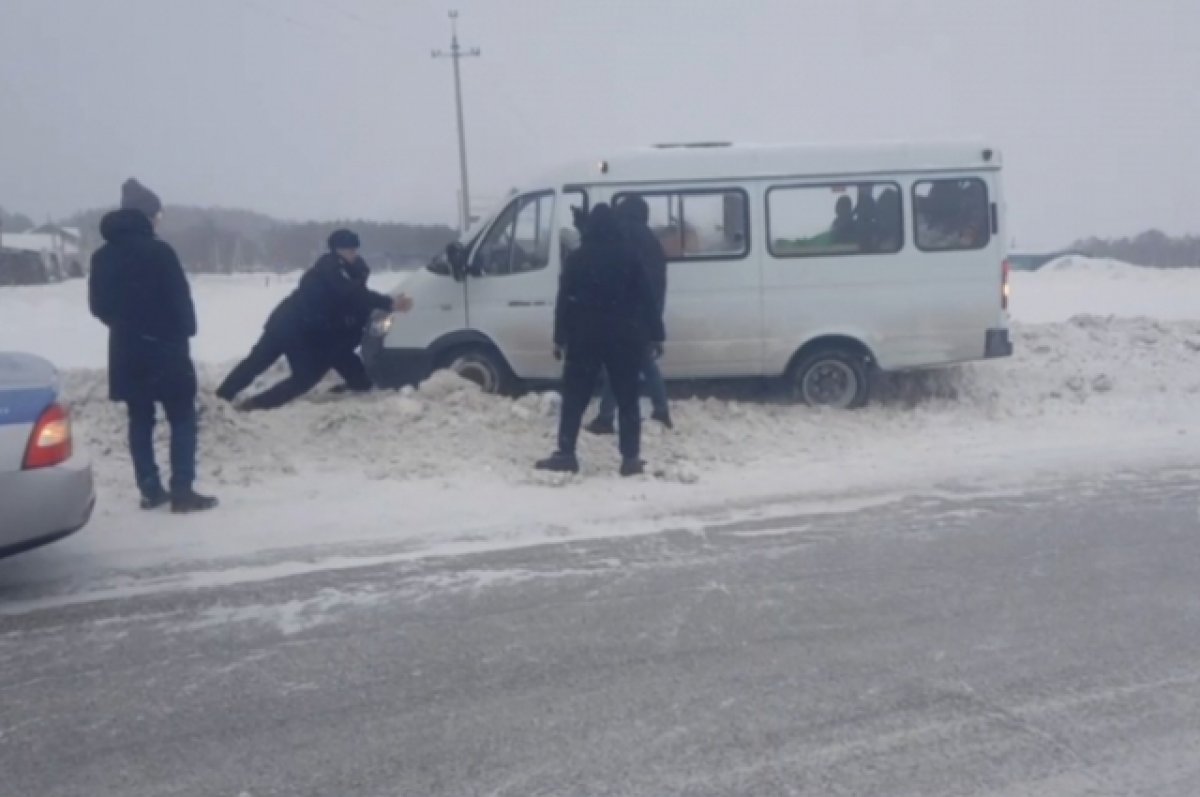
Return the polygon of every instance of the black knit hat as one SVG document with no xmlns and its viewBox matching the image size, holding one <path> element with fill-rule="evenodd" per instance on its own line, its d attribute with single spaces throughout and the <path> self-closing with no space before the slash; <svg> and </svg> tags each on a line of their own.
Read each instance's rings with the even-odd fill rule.
<svg viewBox="0 0 1200 797">
<path fill-rule="evenodd" d="M 359 249 L 361 244 L 359 237 L 353 232 L 347 229 L 337 229 L 328 238 L 328 246 L 331 251 L 342 249 Z"/>
<path fill-rule="evenodd" d="M 155 218 L 162 210 L 162 204 L 158 196 L 152 191 L 142 185 L 135 178 L 130 178 L 122 185 L 121 194 L 121 208 L 138 210 L 151 219 Z"/>
<path fill-rule="evenodd" d="M 643 225 L 648 225 L 650 218 L 650 210 L 648 204 L 642 196 L 637 194 L 632 194 L 624 197 L 615 205 L 615 211 L 619 217 L 627 221 Z"/>
</svg>

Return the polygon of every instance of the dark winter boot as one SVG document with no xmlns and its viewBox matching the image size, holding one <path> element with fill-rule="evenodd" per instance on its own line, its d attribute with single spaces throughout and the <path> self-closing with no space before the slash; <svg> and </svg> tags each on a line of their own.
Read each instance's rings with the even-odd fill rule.
<svg viewBox="0 0 1200 797">
<path fill-rule="evenodd" d="M 654 411 L 651 416 L 651 419 L 661 424 L 668 429 L 673 429 L 673 422 L 669 410 L 665 410 L 663 411 Z"/>
<path fill-rule="evenodd" d="M 623 460 L 620 467 L 620 475 L 623 477 L 630 477 L 644 474 L 645 464 L 641 459 L 632 458 Z"/>
<path fill-rule="evenodd" d="M 585 426 L 585 430 L 591 434 L 596 435 L 614 435 L 616 431 L 613 419 L 598 417 Z"/>
<path fill-rule="evenodd" d="M 165 490 L 160 487 L 157 491 L 143 496 L 140 503 L 141 510 L 153 510 L 163 506 L 170 502 L 171 498 L 169 494 Z"/>
<path fill-rule="evenodd" d="M 577 457 L 573 454 L 564 453 L 560 451 L 557 451 L 548 458 L 538 461 L 534 467 L 538 470 L 560 473 L 578 473 L 579 469 L 579 465 Z"/>
<path fill-rule="evenodd" d="M 216 508 L 219 502 L 215 497 L 200 495 L 193 490 L 189 489 L 175 494 L 171 496 L 171 512 L 178 514 L 184 514 L 207 511 Z"/>
</svg>

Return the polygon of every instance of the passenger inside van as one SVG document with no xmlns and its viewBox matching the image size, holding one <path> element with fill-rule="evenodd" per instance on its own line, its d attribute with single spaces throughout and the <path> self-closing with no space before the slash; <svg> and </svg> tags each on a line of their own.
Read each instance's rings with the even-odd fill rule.
<svg viewBox="0 0 1200 797">
<path fill-rule="evenodd" d="M 699 236 L 692 224 L 679 225 L 678 221 L 673 220 L 666 226 L 652 228 L 660 242 L 669 261 L 683 258 L 686 253 L 694 254 L 701 251 L 701 244 Z"/>
<path fill-rule="evenodd" d="M 836 245 L 853 244 L 857 239 L 856 225 L 854 214 L 853 203 L 849 196 L 842 195 L 835 204 L 835 217 L 830 230 L 831 234 L 831 243 Z"/>
<path fill-rule="evenodd" d="M 879 235 L 878 226 L 879 222 L 877 205 L 873 195 L 873 185 L 868 183 L 858 185 L 857 201 L 854 211 L 854 217 L 857 241 L 861 252 L 877 252 Z"/>
<path fill-rule="evenodd" d="M 975 180 L 964 182 L 961 188 L 961 207 L 963 219 L 963 232 L 961 238 L 964 246 L 971 248 L 984 245 L 988 236 L 988 212 L 986 196 L 986 188 L 982 182 Z"/>
<path fill-rule="evenodd" d="M 974 248 L 986 242 L 987 226 L 986 190 L 981 182 L 975 181 L 937 180 L 932 182 L 928 195 L 916 198 L 917 228 L 917 242 L 922 249 L 933 250 L 966 249 Z"/>
<path fill-rule="evenodd" d="M 877 205 L 879 225 L 879 252 L 894 252 L 900 249 L 903 238 L 903 222 L 900 196 L 897 188 L 889 187 L 882 192 L 877 201 Z"/>
</svg>

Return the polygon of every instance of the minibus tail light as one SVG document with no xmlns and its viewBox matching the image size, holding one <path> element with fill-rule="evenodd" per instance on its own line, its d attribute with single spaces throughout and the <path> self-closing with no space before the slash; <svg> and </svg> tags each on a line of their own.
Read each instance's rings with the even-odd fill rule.
<svg viewBox="0 0 1200 797">
<path fill-rule="evenodd" d="M 1001 306 L 1006 312 L 1009 308 L 1009 304 L 1011 292 L 1011 284 L 1010 277 L 1011 269 L 1009 261 L 1005 260 L 1002 264 Z"/>
</svg>

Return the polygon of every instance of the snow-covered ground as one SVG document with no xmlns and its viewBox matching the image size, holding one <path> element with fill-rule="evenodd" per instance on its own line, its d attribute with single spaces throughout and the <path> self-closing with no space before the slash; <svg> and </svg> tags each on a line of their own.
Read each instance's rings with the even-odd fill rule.
<svg viewBox="0 0 1200 797">
<path fill-rule="evenodd" d="M 7 580 L 87 579 L 89 588 L 125 592 L 273 576 L 316 568 L 596 535 L 633 534 L 664 528 L 697 529 L 708 521 L 780 511 L 821 512 L 933 490 L 1001 490 L 1070 473 L 1173 462 L 1190 466 L 1200 433 L 1200 308 L 1195 307 L 1200 271 L 1149 271 L 1120 264 L 1073 259 L 1014 279 L 1015 358 L 887 380 L 875 405 L 859 413 L 822 412 L 726 393 L 677 401 L 674 434 L 648 424 L 646 454 L 655 475 L 631 481 L 615 477 L 617 458 L 612 439 L 584 439 L 585 474 L 577 480 L 534 473 L 529 463 L 552 449 L 557 406 L 554 395 L 534 395 L 515 401 L 487 397 L 449 375 L 438 375 L 418 391 L 341 398 L 319 393 L 277 412 L 241 416 L 210 397 L 229 360 L 242 355 L 268 312 L 296 278 L 202 277 L 193 281 L 203 331 L 194 345 L 203 380 L 201 485 L 222 497 L 222 507 L 211 515 L 181 518 L 137 511 L 120 408 L 106 401 L 103 330 L 87 313 L 83 283 L 0 290 L 0 349 L 23 349 L 47 355 L 63 367 L 80 437 L 94 455 L 102 499 L 94 521 L 82 534 L 25 558 L 36 567 L 4 573 Z"/>
</svg>

